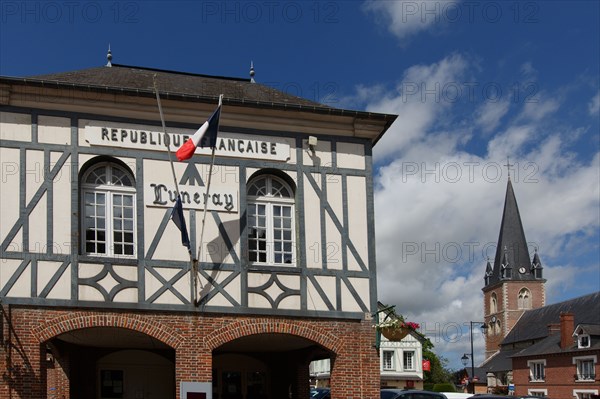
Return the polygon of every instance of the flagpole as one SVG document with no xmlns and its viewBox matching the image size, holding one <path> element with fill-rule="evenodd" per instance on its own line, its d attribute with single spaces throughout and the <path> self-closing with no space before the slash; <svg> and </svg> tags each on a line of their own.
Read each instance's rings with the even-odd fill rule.
<svg viewBox="0 0 600 399">
<path fill-rule="evenodd" d="M 171 154 L 170 147 L 170 137 L 166 131 L 166 126 L 161 104 L 159 93 L 156 82 L 156 73 L 153 77 L 153 83 L 155 91 L 162 126 L 163 130 L 163 140 L 167 149 L 168 156 L 169 162 L 171 167 L 172 175 L 174 181 L 177 197 L 179 197 L 180 193 L 176 176 L 174 165 Z M 190 270 L 195 277 L 198 273 L 195 270 L 196 261 L 194 260 L 191 249 L 191 246 L 188 246 L 188 252 L 190 260 Z M 196 294 L 197 292 L 196 285 L 196 278 L 192 278 L 192 296 L 191 300 L 193 304 L 197 302 Z"/>
<path fill-rule="evenodd" d="M 207 210 L 207 204 L 209 200 L 210 196 L 210 187 L 215 156 L 216 145 L 212 146 L 211 160 L 209 168 L 209 172 L 206 190 L 204 205 L 203 215 L 201 227 L 201 231 L 199 244 L 198 251 L 198 264 L 201 260 L 201 256 L 203 243 L 203 239 L 205 227 L 205 222 Z M 219 97 L 218 107 L 222 106 L 223 93 Z M 197 307 L 199 304 L 199 299 L 195 303 Z M 195 278 L 198 279 L 198 272 L 196 272 Z M 219 126 L 217 124 L 217 132 Z M 195 285 L 198 286 L 198 283 Z M 197 292 L 195 295 L 197 296 Z M 219 120 L 220 123 L 220 117 Z"/>
<path fill-rule="evenodd" d="M 174 181 L 177 197 L 179 194 L 179 189 L 173 162 L 172 160 L 170 148 L 170 137 L 166 131 L 166 127 L 164 118 L 159 93 L 156 83 L 156 73 L 153 78 L 154 87 L 158 105 L 161 122 L 163 130 L 163 140 L 167 149 L 168 155 L 169 160 L 172 172 L 172 176 Z"/>
</svg>

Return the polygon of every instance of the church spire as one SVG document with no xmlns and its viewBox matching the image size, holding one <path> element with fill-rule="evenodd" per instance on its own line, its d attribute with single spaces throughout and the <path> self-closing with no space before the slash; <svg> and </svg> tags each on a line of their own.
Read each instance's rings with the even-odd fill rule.
<svg viewBox="0 0 600 399">
<path fill-rule="evenodd" d="M 492 273 L 488 276 L 489 271 L 486 266 L 486 286 L 494 284 L 500 281 L 520 280 L 536 280 L 536 275 L 531 270 L 532 262 L 530 257 L 523 227 L 512 183 L 509 177 L 507 187 L 504 207 Z"/>
</svg>

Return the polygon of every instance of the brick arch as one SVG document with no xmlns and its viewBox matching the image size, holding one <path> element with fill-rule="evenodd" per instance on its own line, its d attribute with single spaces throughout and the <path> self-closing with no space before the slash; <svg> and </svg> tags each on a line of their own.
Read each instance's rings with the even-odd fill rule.
<svg viewBox="0 0 600 399">
<path fill-rule="evenodd" d="M 317 327 L 313 324 L 297 320 L 250 319 L 252 320 L 239 320 L 220 328 L 205 336 L 204 341 L 207 348 L 213 350 L 226 343 L 242 337 L 258 334 L 269 333 L 273 333 L 290 334 L 308 339 L 319 344 L 332 352 L 337 353 L 341 350 L 343 341 L 342 337 L 336 335 L 322 328 Z"/>
<path fill-rule="evenodd" d="M 33 329 L 33 334 L 41 343 L 66 332 L 80 329 L 96 327 L 111 327 L 122 328 L 143 333 L 156 339 L 166 344 L 175 349 L 183 342 L 183 337 L 166 325 L 138 315 L 114 314 L 92 314 L 81 312 L 70 312 L 63 315 L 53 318 Z"/>
</svg>

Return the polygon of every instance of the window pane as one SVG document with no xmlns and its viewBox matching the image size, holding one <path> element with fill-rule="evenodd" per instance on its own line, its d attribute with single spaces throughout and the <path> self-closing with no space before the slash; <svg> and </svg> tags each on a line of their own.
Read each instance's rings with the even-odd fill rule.
<svg viewBox="0 0 600 399">
<path fill-rule="evenodd" d="M 283 210 L 283 216 L 287 217 L 291 217 L 291 207 L 284 207 Z"/>
<path fill-rule="evenodd" d="M 273 208 L 274 216 L 281 216 L 281 207 L 279 206 L 274 206 Z"/>
<path fill-rule="evenodd" d="M 124 251 L 126 255 L 132 255 L 134 254 L 133 249 L 134 249 L 133 245 L 125 245 L 125 251 Z"/>
</svg>

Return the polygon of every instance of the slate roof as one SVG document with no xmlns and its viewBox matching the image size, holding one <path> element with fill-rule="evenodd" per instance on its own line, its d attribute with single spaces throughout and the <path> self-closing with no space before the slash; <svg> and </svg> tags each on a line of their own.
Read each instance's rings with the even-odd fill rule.
<svg viewBox="0 0 600 399">
<path fill-rule="evenodd" d="M 587 334 L 591 336 L 600 336 L 600 325 L 598 324 L 578 324 L 580 325 L 576 325 L 575 332 L 580 333 Z"/>
<path fill-rule="evenodd" d="M 519 352 L 522 349 L 502 349 L 496 353 L 482 364 L 481 367 L 489 372 L 493 372 L 494 373 L 504 371 L 508 371 L 512 370 L 512 361 L 511 356 Z"/>
<path fill-rule="evenodd" d="M 589 348 L 584 348 L 578 349 L 575 341 L 568 347 L 562 350 L 560 346 L 561 337 L 558 332 L 551 335 L 527 348 L 520 351 L 512 355 L 512 357 L 519 357 L 554 354 L 565 352 L 571 353 L 580 351 L 583 352 L 600 349 L 600 340 L 591 340 L 591 344 Z"/>
<path fill-rule="evenodd" d="M 171 99 L 216 104 L 220 94 L 224 95 L 223 104 L 230 105 L 294 111 L 300 111 L 339 116 L 346 116 L 385 122 L 381 132 L 372 142 L 376 143 L 396 119 L 398 115 L 376 113 L 335 108 L 283 92 L 259 83 L 254 83 L 246 79 L 205 75 L 115 64 L 110 67 L 105 66 L 73 71 L 25 77 L 0 77 L 1 82 L 11 84 L 22 84 L 49 88 L 78 89 L 95 92 L 131 95 L 145 97 L 155 97 L 153 80 L 155 75 L 158 89 L 162 99 Z"/>
<path fill-rule="evenodd" d="M 529 310 L 524 313 L 501 343 L 502 346 L 524 341 L 540 340 L 548 336 L 548 324 L 556 324 L 560 322 L 560 313 L 565 312 L 573 313 L 575 326 L 582 324 L 600 324 L 600 292 L 590 294 L 555 304 Z"/>
<path fill-rule="evenodd" d="M 32 76 L 31 79 L 58 82 L 62 82 L 79 85 L 90 85 L 102 87 L 122 88 L 132 90 L 154 91 L 153 79 L 155 75 L 158 88 L 162 96 L 175 95 L 187 95 L 218 99 L 219 94 L 223 94 L 227 98 L 250 101 L 265 102 L 324 108 L 332 108 L 325 105 L 289 94 L 258 83 L 253 83 L 248 79 L 213 76 L 130 66 L 112 64 L 112 67 L 98 67 L 74 71 Z"/>
<path fill-rule="evenodd" d="M 507 185 L 504 207 L 494 263 L 491 273 L 486 265 L 486 273 L 489 277 L 487 286 L 493 285 L 500 281 L 526 281 L 536 280 L 531 269 L 532 261 L 530 257 L 523 227 L 514 191 L 510 178 Z M 511 272 L 509 278 L 502 278 L 502 264 L 509 265 Z M 526 273 L 519 273 L 521 267 L 525 268 Z M 541 264 L 538 256 L 537 261 Z"/>
</svg>

